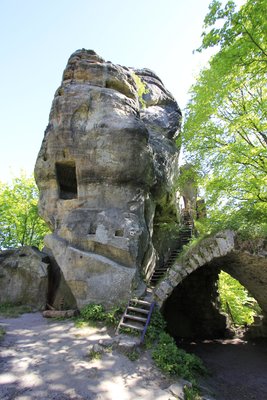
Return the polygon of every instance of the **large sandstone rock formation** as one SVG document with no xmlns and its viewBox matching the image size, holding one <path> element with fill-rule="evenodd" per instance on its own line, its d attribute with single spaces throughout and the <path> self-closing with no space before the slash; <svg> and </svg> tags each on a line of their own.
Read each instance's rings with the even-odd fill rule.
<svg viewBox="0 0 267 400">
<path fill-rule="evenodd" d="M 177 168 L 178 150 L 174 142 L 180 127 L 181 112 L 176 102 L 157 76 L 150 70 L 136 70 L 106 62 L 93 51 L 82 49 L 72 54 L 63 75 L 62 84 L 56 92 L 43 142 L 36 162 L 35 175 L 40 192 L 39 212 L 54 232 L 46 238 L 46 245 L 60 268 L 68 285 L 77 301 L 79 307 L 89 302 L 97 302 L 109 306 L 128 299 L 135 290 L 142 290 L 143 276 L 148 276 L 154 268 L 158 255 L 153 243 L 153 233 L 157 226 L 157 237 L 160 231 L 158 220 L 176 221 L 176 209 L 174 203 L 173 183 Z"/>
<path fill-rule="evenodd" d="M 48 284 L 48 258 L 46 254 L 33 247 L 24 246 L 18 249 L 1 251 L 0 256 L 0 303 L 4 303 L 25 304 L 34 306 L 37 309 L 41 309 L 45 308 L 47 300 Z"/>
</svg>

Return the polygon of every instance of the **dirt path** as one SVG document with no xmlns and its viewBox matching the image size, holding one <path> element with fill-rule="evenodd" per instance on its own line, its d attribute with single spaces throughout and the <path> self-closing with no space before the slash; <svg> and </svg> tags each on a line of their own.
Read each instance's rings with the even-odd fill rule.
<svg viewBox="0 0 267 400">
<path fill-rule="evenodd" d="M 267 340 L 256 340 L 248 342 L 238 339 L 232 340 L 228 340 L 208 341 L 184 345 L 185 350 L 192 352 L 201 357 L 210 372 L 210 376 L 201 383 L 208 388 L 216 400 L 267 400 Z"/>
<path fill-rule="evenodd" d="M 7 332 L 4 339 L 0 343 L 0 400 L 7 400 L 44 400 L 48 399 L 63 400 L 134 400 L 138 399 L 151 400 L 167 400 L 172 397 L 164 390 L 170 383 L 153 365 L 147 354 L 142 356 L 138 361 L 133 362 L 119 352 L 105 353 L 100 360 L 89 360 L 87 355 L 89 345 L 110 337 L 105 328 L 75 328 L 72 322 L 52 322 L 44 318 L 38 313 L 33 314 L 27 314 L 15 319 L 0 319 L 0 325 L 4 327 Z"/>
</svg>

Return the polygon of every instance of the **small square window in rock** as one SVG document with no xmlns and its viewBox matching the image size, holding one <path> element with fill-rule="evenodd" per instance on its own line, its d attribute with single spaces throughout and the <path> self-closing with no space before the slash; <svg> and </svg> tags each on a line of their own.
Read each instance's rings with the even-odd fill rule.
<svg viewBox="0 0 267 400">
<path fill-rule="evenodd" d="M 74 162 L 68 162 L 64 163 L 56 163 L 55 168 L 56 166 L 56 175 L 59 188 L 59 198 L 64 200 L 73 199 L 77 198 L 77 184 L 76 171 L 76 167 Z"/>
<path fill-rule="evenodd" d="M 94 235 L 96 234 L 96 230 L 97 228 L 96 224 L 92 223 L 91 223 L 88 230 L 88 234 Z"/>
<path fill-rule="evenodd" d="M 115 230 L 115 236 L 118 237 L 123 237 L 124 235 L 124 231 L 121 229 L 117 229 L 119 230 Z"/>
</svg>

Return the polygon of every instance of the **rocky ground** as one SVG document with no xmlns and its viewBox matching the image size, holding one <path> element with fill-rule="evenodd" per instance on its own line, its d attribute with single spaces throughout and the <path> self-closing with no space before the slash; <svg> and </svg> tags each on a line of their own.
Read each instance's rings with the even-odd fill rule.
<svg viewBox="0 0 267 400">
<path fill-rule="evenodd" d="M 174 400 L 173 396 L 169 391 L 169 386 L 174 382 L 167 379 L 153 364 L 148 353 L 144 351 L 138 361 L 131 361 L 120 350 L 107 351 L 98 359 L 91 360 L 88 355 L 91 348 L 101 340 L 105 341 L 110 339 L 113 333 L 108 331 L 105 327 L 98 327 L 76 328 L 72 321 L 53 321 L 43 318 L 39 312 L 8 319 L 0 318 L 0 326 L 5 328 L 6 333 L 4 340 L 0 341 L 0 400 L 135 400 L 139 399 L 150 400 Z M 204 361 L 210 372 L 210 376 L 204 379 L 201 383 L 206 394 L 205 399 L 228 400 L 267 400 L 267 344 L 265 340 L 247 342 L 240 339 L 233 340 L 209 341 L 179 344 L 184 348 L 200 356 Z"/>
<path fill-rule="evenodd" d="M 88 354 L 90 346 L 96 343 L 101 339 L 111 338 L 106 328 L 76 328 L 71 321 L 53 321 L 43 318 L 41 313 L 25 314 L 18 318 L 0 319 L 0 326 L 4 327 L 7 332 L 4 339 L 0 343 L 0 400 L 44 400 L 48 399 L 65 400 L 132 400 L 140 399 L 151 400 L 157 399 L 162 400 L 174 399 L 166 389 L 172 384 L 156 369 L 147 353 L 143 354 L 138 361 L 130 361 L 128 357 L 116 351 L 104 353 L 100 359 L 90 360 Z"/>
</svg>

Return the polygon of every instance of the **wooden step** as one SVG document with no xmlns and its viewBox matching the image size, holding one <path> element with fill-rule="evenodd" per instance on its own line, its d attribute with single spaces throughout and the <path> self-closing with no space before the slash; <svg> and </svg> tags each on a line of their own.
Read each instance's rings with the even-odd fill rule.
<svg viewBox="0 0 267 400">
<path fill-rule="evenodd" d="M 128 310 L 129 310 L 139 313 L 148 314 L 149 312 L 149 310 L 145 309 L 143 309 L 131 306 L 128 306 Z"/>
<path fill-rule="evenodd" d="M 144 322 L 145 323 L 147 319 L 145 318 L 140 317 L 133 315 L 127 314 L 126 312 L 125 317 L 125 318 L 138 321 L 140 322 Z M 129 307 L 128 308 L 129 310 Z"/>
<path fill-rule="evenodd" d="M 143 300 L 135 299 L 133 299 L 129 302 L 131 303 L 135 303 L 145 305 L 150 307 L 151 305 L 152 304 L 148 302 Z"/>
<path fill-rule="evenodd" d="M 139 326 L 130 324 L 129 323 L 121 322 L 120 326 L 126 327 L 128 328 L 135 329 L 141 331 L 143 331 L 144 327 L 142 326 L 143 327 Z"/>
</svg>

